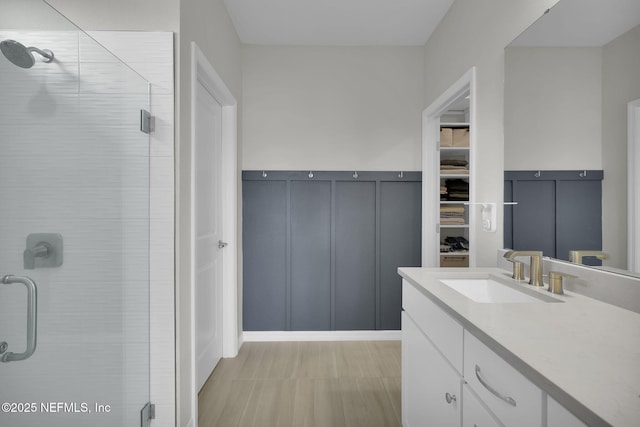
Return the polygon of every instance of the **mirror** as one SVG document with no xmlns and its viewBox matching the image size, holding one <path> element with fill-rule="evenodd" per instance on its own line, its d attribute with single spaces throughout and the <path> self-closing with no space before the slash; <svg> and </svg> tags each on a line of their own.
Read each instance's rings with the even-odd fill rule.
<svg viewBox="0 0 640 427">
<path fill-rule="evenodd" d="M 602 182 L 602 250 L 609 255 L 602 265 L 615 269 L 627 269 L 627 185 L 628 103 L 640 99 L 640 0 L 561 0 L 505 48 L 505 160 L 504 171 L 571 170 L 602 170 L 604 175 Z M 577 218 L 581 215 L 580 211 L 571 213 Z M 558 258 L 565 258 L 568 254 L 558 254 Z"/>
</svg>

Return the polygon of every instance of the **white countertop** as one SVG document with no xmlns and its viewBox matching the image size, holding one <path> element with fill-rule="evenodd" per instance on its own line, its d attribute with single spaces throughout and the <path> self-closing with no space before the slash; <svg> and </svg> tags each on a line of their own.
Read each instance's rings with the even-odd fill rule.
<svg viewBox="0 0 640 427">
<path fill-rule="evenodd" d="M 535 288 L 525 282 L 517 285 L 565 301 L 561 303 L 476 303 L 438 281 L 445 278 L 481 278 L 494 274 L 510 280 L 510 273 L 496 268 L 449 268 L 445 269 L 413 268 L 399 268 L 400 275 L 446 311 L 472 333 L 542 389 L 590 425 L 640 426 L 640 314 L 567 291 L 564 295 L 552 295 L 543 288 Z"/>
</svg>

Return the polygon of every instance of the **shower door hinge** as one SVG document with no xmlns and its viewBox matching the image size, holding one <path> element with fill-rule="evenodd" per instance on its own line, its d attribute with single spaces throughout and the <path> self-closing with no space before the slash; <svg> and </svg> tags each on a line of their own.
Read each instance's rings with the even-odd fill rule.
<svg viewBox="0 0 640 427">
<path fill-rule="evenodd" d="M 142 408 L 141 413 L 141 427 L 147 427 L 150 425 L 150 421 L 155 418 L 155 405 L 149 402 Z"/>
<path fill-rule="evenodd" d="M 153 116 L 147 111 L 141 108 L 140 125 L 140 130 L 144 133 L 148 134 L 155 131 L 155 116 Z"/>
</svg>

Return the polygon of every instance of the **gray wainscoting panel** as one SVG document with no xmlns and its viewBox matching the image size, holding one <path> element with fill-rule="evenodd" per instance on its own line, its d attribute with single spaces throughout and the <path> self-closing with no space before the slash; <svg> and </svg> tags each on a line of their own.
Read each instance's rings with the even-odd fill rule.
<svg viewBox="0 0 640 427">
<path fill-rule="evenodd" d="M 515 215 L 513 219 L 514 229 L 514 249 L 521 250 L 542 250 L 545 256 L 555 257 L 555 182 L 548 180 L 538 180 L 536 181 L 521 181 L 517 183 L 517 199 L 518 205 L 514 206 Z"/>
<path fill-rule="evenodd" d="M 513 248 L 513 215 L 514 205 L 505 205 L 504 208 L 503 231 L 504 248 Z M 504 202 L 514 202 L 513 191 L 513 181 L 505 179 L 504 184 Z"/>
<path fill-rule="evenodd" d="M 243 329 L 249 331 L 285 330 L 287 315 L 287 282 L 286 278 L 287 264 L 286 256 L 287 218 L 287 181 L 249 181 L 243 183 L 243 256 L 244 270 L 243 293 Z"/>
<path fill-rule="evenodd" d="M 382 182 L 380 188 L 380 266 L 379 315 L 378 329 L 388 330 L 401 329 L 401 311 L 396 308 L 402 304 L 401 279 L 397 272 L 398 266 L 421 266 L 421 182 Z"/>
<path fill-rule="evenodd" d="M 557 252 L 555 258 L 568 260 L 568 250 L 602 250 L 602 182 L 598 180 L 589 180 L 587 181 L 558 181 L 556 190 L 557 198 L 563 202 L 557 204 Z M 583 258 L 583 263 L 589 265 L 602 265 L 602 261 L 589 257 Z"/>
<path fill-rule="evenodd" d="M 331 325 L 331 182 L 327 181 L 312 182 L 308 181 L 291 181 L 291 330 L 330 330 Z"/>
<path fill-rule="evenodd" d="M 505 171 L 505 201 L 516 201 L 517 206 L 505 206 L 505 216 L 504 247 L 521 250 L 543 250 L 545 255 L 559 259 L 567 260 L 569 249 L 585 249 L 602 250 L 602 186 L 603 172 L 598 170 L 575 171 Z M 600 261 L 587 258 L 583 262 L 599 265 Z"/>
<path fill-rule="evenodd" d="M 286 171 L 243 171 L 243 204 L 244 280 L 243 299 L 244 331 L 285 330 L 355 330 L 400 329 L 401 297 L 401 280 L 397 273 L 397 267 L 421 265 L 421 172 Z"/>
<path fill-rule="evenodd" d="M 376 330 L 375 318 L 376 300 L 375 284 L 376 276 L 376 218 L 375 214 L 376 198 L 376 182 L 344 182 L 338 181 L 336 185 L 335 230 L 336 261 L 335 276 L 335 330 Z"/>
</svg>

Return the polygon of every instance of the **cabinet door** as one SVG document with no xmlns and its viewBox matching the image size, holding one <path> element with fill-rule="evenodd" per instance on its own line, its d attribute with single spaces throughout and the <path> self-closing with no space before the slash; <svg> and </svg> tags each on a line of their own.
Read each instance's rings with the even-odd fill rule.
<svg viewBox="0 0 640 427">
<path fill-rule="evenodd" d="M 586 427 L 588 426 L 577 418 L 552 398 L 548 395 L 547 402 L 547 427 Z"/>
<path fill-rule="evenodd" d="M 413 427 L 436 426 L 441 427 L 460 426 L 461 420 L 461 379 L 455 371 L 422 333 L 408 314 L 403 311 L 402 318 L 402 418 L 404 427 Z"/>
<path fill-rule="evenodd" d="M 494 416 L 485 408 L 471 391 L 466 384 L 463 388 L 463 404 L 462 427 L 500 427 L 501 425 L 496 420 Z"/>
</svg>

